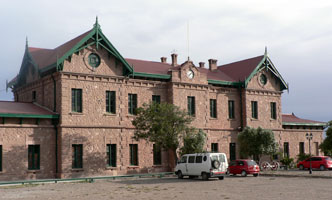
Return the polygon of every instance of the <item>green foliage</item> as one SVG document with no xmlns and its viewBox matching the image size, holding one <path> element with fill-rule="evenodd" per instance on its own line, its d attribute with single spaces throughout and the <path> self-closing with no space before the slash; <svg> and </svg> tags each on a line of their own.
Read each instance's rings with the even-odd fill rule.
<svg viewBox="0 0 332 200">
<path fill-rule="evenodd" d="M 272 155 L 276 153 L 277 151 L 277 144 L 275 141 L 273 132 L 270 130 L 263 129 L 260 127 L 256 128 L 258 129 L 247 127 L 238 135 L 238 139 L 240 147 L 240 153 L 241 157 L 246 158 L 250 156 L 252 156 L 255 160 L 259 162 L 261 156 L 264 155 Z"/>
<path fill-rule="evenodd" d="M 175 153 L 179 146 L 180 142 L 182 138 L 184 139 L 183 143 L 184 143 L 183 151 L 189 152 L 191 150 L 196 152 L 203 149 L 204 144 L 205 140 L 205 135 L 203 131 L 199 131 L 195 128 L 189 126 L 192 121 L 191 117 L 187 115 L 187 112 L 181 110 L 176 106 L 172 104 L 164 103 L 153 103 L 149 104 L 145 104 L 141 107 L 137 109 L 137 117 L 131 122 L 136 127 L 133 138 L 137 140 L 144 139 L 154 143 L 162 148 L 167 150 L 171 149 Z"/>
<path fill-rule="evenodd" d="M 183 138 L 183 147 L 181 147 L 180 152 L 181 155 L 186 154 L 193 153 L 197 153 L 204 152 L 204 146 L 206 138 L 206 134 L 200 129 L 198 130 L 194 128 L 191 128 L 187 130 Z"/>
<path fill-rule="evenodd" d="M 298 154 L 297 157 L 297 162 L 303 161 L 304 160 L 310 157 L 312 155 L 308 154 L 302 153 L 304 154 Z"/>
<path fill-rule="evenodd" d="M 286 168 L 286 169 L 290 168 L 292 163 L 293 163 L 294 159 L 293 158 L 285 157 L 281 159 L 280 162 L 287 167 Z"/>
<path fill-rule="evenodd" d="M 323 142 L 323 144 L 322 142 L 319 148 L 322 150 L 320 151 L 323 151 L 325 155 L 332 156 L 332 120 L 328 122 L 328 126 L 329 126 L 326 132 L 326 136 L 327 136 Z"/>
</svg>

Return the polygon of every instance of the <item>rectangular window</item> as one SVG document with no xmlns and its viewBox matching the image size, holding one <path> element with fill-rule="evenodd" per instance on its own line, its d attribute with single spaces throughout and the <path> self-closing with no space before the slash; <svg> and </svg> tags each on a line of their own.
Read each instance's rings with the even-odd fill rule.
<svg viewBox="0 0 332 200">
<path fill-rule="evenodd" d="M 211 152 L 219 152 L 218 147 L 218 143 L 211 143 Z"/>
<path fill-rule="evenodd" d="M 116 112 L 116 95 L 115 91 L 106 91 L 106 112 L 109 113 L 115 114 Z"/>
<path fill-rule="evenodd" d="M 318 156 L 319 156 L 319 146 L 318 142 L 314 142 L 315 150 L 315 155 Z"/>
<path fill-rule="evenodd" d="M 134 166 L 138 166 L 138 144 L 129 144 L 130 152 L 130 165 Z"/>
<path fill-rule="evenodd" d="M 254 119 L 258 119 L 258 110 L 257 101 L 251 101 L 252 114 L 252 118 Z"/>
<path fill-rule="evenodd" d="M 195 116 L 195 97 L 191 96 L 188 96 L 187 99 L 188 107 L 187 105 L 188 111 L 188 115 L 193 116 Z"/>
<path fill-rule="evenodd" d="M 305 153 L 304 142 L 300 142 L 299 145 L 299 154 L 304 154 Z"/>
<path fill-rule="evenodd" d="M 216 99 L 210 99 L 210 117 L 213 118 L 217 118 L 217 104 Z"/>
<path fill-rule="evenodd" d="M 234 105 L 235 107 L 234 102 L 233 100 L 229 100 L 228 103 L 228 109 L 229 119 L 234 119 L 235 117 L 235 108 Z"/>
<path fill-rule="evenodd" d="M 81 144 L 73 144 L 72 147 L 72 167 L 73 169 L 78 168 L 83 168 L 83 145 Z"/>
<path fill-rule="evenodd" d="M 202 158 L 204 157 L 200 156 L 196 156 L 196 162 L 194 163 L 202 163 L 203 158 L 202 160 Z"/>
<path fill-rule="evenodd" d="M 40 168 L 40 145 L 28 145 L 28 169 L 31 170 L 39 170 Z"/>
<path fill-rule="evenodd" d="M 270 104 L 271 110 L 271 119 L 276 119 L 277 118 L 276 103 L 275 102 L 271 102 Z"/>
<path fill-rule="evenodd" d="M 195 156 L 189 156 L 188 164 L 189 163 L 195 163 Z"/>
<path fill-rule="evenodd" d="M 128 94 L 128 113 L 132 115 L 136 115 L 137 105 L 137 94 Z"/>
<path fill-rule="evenodd" d="M 32 91 L 32 101 L 36 101 L 36 91 Z"/>
<path fill-rule="evenodd" d="M 0 145 L 0 171 L 2 171 L 2 145 Z"/>
<path fill-rule="evenodd" d="M 162 162 L 161 155 L 161 151 L 162 153 L 160 146 L 158 146 L 155 144 L 153 144 L 153 164 L 156 165 L 160 165 L 162 164 L 161 160 Z"/>
<path fill-rule="evenodd" d="M 77 112 L 81 113 L 82 111 L 82 89 L 74 89 L 73 87 L 72 92 L 72 112 Z"/>
<path fill-rule="evenodd" d="M 284 142 L 284 147 L 283 145 L 284 149 L 284 157 L 290 158 L 289 157 L 289 143 L 288 142 Z"/>
<path fill-rule="evenodd" d="M 236 143 L 230 143 L 229 145 L 230 159 L 231 161 L 236 160 Z"/>
<path fill-rule="evenodd" d="M 107 166 L 112 167 L 116 167 L 116 158 L 117 160 L 116 153 L 116 144 L 107 144 L 106 150 L 107 154 Z"/>
<path fill-rule="evenodd" d="M 160 105 L 161 99 L 160 95 L 152 95 L 152 102 L 157 103 L 159 103 Z"/>
</svg>

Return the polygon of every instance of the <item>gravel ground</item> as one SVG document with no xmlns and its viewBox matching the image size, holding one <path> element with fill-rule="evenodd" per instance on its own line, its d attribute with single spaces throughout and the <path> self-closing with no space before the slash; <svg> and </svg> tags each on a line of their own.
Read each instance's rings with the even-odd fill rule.
<svg viewBox="0 0 332 200">
<path fill-rule="evenodd" d="M 289 199 L 332 199 L 332 191 L 331 189 L 332 179 L 308 178 L 262 177 L 264 176 L 256 177 L 249 176 L 247 177 L 231 176 L 224 179 L 225 180 L 212 179 L 208 181 L 203 181 L 199 179 L 184 179 L 180 180 L 174 177 L 156 178 L 136 178 L 112 180 L 99 180 L 93 183 L 65 183 L 22 186 L 12 186 L 0 187 L 0 199 L 22 199 L 27 200 L 32 199 L 36 200 L 57 199 L 80 199 L 84 200 L 99 199 L 144 199 L 148 200 L 163 199 L 188 199 L 192 200 L 213 199 L 253 199 L 257 200 L 262 199 L 280 199 L 284 200 Z"/>
</svg>

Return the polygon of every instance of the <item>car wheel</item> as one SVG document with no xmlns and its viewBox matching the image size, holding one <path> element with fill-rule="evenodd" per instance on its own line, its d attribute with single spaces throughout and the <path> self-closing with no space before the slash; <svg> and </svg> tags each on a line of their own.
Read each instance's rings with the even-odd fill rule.
<svg viewBox="0 0 332 200">
<path fill-rule="evenodd" d="M 304 166 L 302 165 L 300 165 L 299 168 L 300 170 L 304 170 Z"/>
<path fill-rule="evenodd" d="M 183 179 L 183 175 L 181 171 L 178 171 L 177 173 L 178 179 Z"/>
<path fill-rule="evenodd" d="M 194 179 L 196 177 L 194 176 L 189 176 L 189 179 Z"/>
<path fill-rule="evenodd" d="M 220 180 L 223 180 L 224 178 L 224 176 L 222 176 L 217 178 Z"/>
<path fill-rule="evenodd" d="M 258 177 L 258 174 L 253 174 L 254 177 Z"/>
<path fill-rule="evenodd" d="M 203 174 L 202 172 L 202 179 L 206 181 L 210 178 L 209 177 L 208 174 L 204 172 Z"/>
<path fill-rule="evenodd" d="M 234 176 L 236 176 L 236 174 L 231 174 Z"/>
<path fill-rule="evenodd" d="M 241 173 L 241 175 L 242 177 L 246 177 L 247 176 L 247 172 L 243 170 Z"/>
<path fill-rule="evenodd" d="M 324 171 L 325 170 L 325 166 L 323 165 L 321 165 L 320 168 L 321 171 Z"/>
</svg>

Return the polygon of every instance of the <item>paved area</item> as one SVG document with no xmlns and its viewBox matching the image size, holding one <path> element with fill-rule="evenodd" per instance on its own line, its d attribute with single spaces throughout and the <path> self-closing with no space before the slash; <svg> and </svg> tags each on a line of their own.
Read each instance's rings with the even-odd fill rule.
<svg viewBox="0 0 332 200">
<path fill-rule="evenodd" d="M 93 183 L 65 183 L 23 186 L 18 186 L 0 187 L 0 199 L 4 199 L 8 200 L 15 199 L 22 199 L 26 200 L 35 199 L 39 200 L 52 199 L 102 199 L 144 199 L 148 200 L 163 199 L 196 200 L 209 199 L 253 199 L 257 200 L 264 199 L 302 199 L 332 199 L 331 185 L 332 179 L 313 178 L 285 177 L 269 177 L 263 176 L 255 177 L 251 176 L 245 177 L 235 176 L 230 176 L 222 180 L 215 179 L 207 181 L 203 181 L 199 179 L 184 179 L 180 180 L 174 177 L 156 178 L 135 178 L 112 180 L 100 180 Z"/>
<path fill-rule="evenodd" d="M 311 175 L 310 173 L 309 175 L 309 170 L 301 170 L 295 169 L 292 169 L 288 170 L 284 170 L 272 171 L 270 170 L 266 171 L 262 171 L 261 175 L 264 176 L 274 176 L 293 177 L 297 177 L 314 178 L 331 178 L 332 180 L 332 170 L 321 171 L 319 170 L 313 170 Z"/>
</svg>

